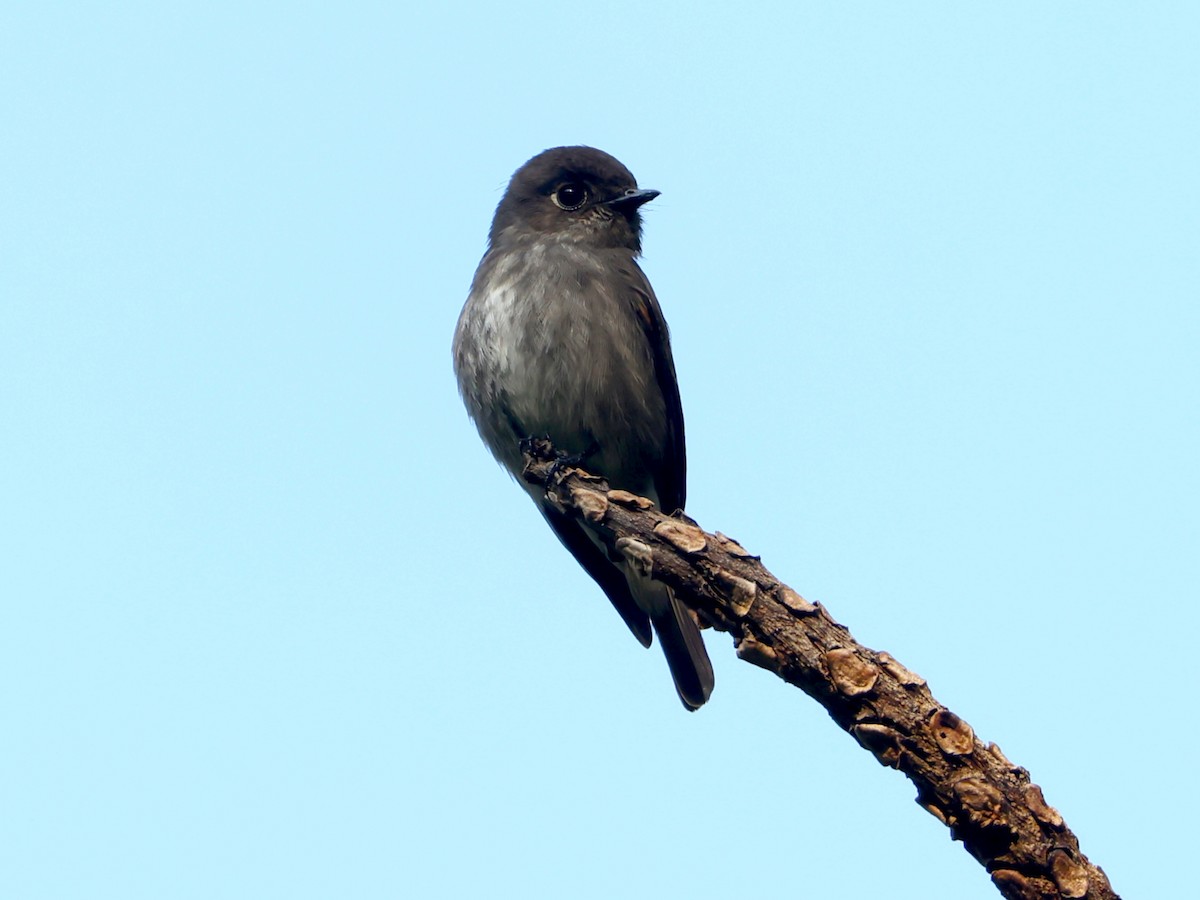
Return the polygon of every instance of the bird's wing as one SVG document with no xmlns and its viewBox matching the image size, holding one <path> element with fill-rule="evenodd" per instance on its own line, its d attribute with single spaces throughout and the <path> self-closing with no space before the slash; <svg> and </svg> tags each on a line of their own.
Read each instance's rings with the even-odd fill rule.
<svg viewBox="0 0 1200 900">
<path fill-rule="evenodd" d="M 630 285 L 629 299 L 645 338 L 653 363 L 656 382 L 665 403 L 667 432 L 663 458 L 653 462 L 652 475 L 662 511 L 669 514 L 684 508 L 686 497 L 686 456 L 684 422 L 680 394 L 671 349 L 667 324 L 650 283 L 636 262 L 630 259 L 625 281 Z"/>
<path fill-rule="evenodd" d="M 650 616 L 635 601 L 629 583 L 621 570 L 598 544 L 593 541 L 579 524 L 543 500 L 537 503 L 544 517 L 562 543 L 591 577 L 600 585 L 616 610 L 634 635 L 644 647 L 650 647 L 652 640 Z"/>
</svg>

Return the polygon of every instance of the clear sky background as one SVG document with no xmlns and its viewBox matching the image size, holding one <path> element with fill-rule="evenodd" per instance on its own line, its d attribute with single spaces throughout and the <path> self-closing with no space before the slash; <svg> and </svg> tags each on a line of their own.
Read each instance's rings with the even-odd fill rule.
<svg viewBox="0 0 1200 900">
<path fill-rule="evenodd" d="M 984 871 L 916 803 L 905 778 L 876 764 L 808 698 L 736 658 L 726 635 L 708 634 L 718 687 L 701 712 L 682 711 L 658 650 L 644 652 L 478 441 L 456 395 L 448 345 L 495 206 L 514 168 L 546 146 L 587 142 L 613 153 L 662 196 L 646 209 L 645 266 L 671 323 L 689 436 L 689 513 L 744 543 L 792 586 L 929 680 L 935 695 L 1027 769 L 1126 897 L 1176 895 L 1194 856 L 1198 514 L 1200 12 L 1194 3 L 540 4 L 24 3 L 0 12 L 0 592 L 0 896 L 7 898 L 718 898 L 763 893 L 802 897 L 996 897 Z"/>
</svg>

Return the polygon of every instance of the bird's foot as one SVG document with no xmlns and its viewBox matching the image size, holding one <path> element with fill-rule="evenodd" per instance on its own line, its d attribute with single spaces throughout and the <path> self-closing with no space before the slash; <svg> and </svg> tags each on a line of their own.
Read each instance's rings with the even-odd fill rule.
<svg viewBox="0 0 1200 900">
<path fill-rule="evenodd" d="M 551 464 L 547 472 L 548 480 L 552 480 L 560 474 L 563 470 L 580 466 L 600 450 L 598 444 L 594 439 L 582 453 L 569 454 L 561 451 L 558 456 Z"/>
<path fill-rule="evenodd" d="M 541 458 L 548 455 L 547 451 L 552 445 L 548 435 L 544 435 L 540 437 L 530 435 L 519 439 L 518 444 L 519 449 L 522 454 L 536 458 Z"/>
<path fill-rule="evenodd" d="M 593 439 L 584 452 L 572 454 L 556 449 L 549 436 L 536 437 L 531 435 L 518 440 L 519 451 L 529 460 L 529 464 L 549 462 L 544 475 L 544 483 L 548 484 L 560 476 L 565 470 L 582 466 L 585 462 L 599 451 L 599 444 Z M 542 484 L 542 478 L 537 478 L 537 482 Z"/>
</svg>

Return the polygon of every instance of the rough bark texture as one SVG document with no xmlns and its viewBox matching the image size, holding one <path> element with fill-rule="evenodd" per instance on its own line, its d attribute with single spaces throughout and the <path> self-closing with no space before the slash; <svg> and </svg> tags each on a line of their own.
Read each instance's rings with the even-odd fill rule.
<svg viewBox="0 0 1200 900">
<path fill-rule="evenodd" d="M 707 533 L 683 515 L 665 516 L 646 499 L 615 489 L 580 469 L 556 464 L 554 447 L 540 439 L 526 446 L 525 480 L 545 488 L 551 501 L 595 531 L 616 552 L 670 586 L 704 623 L 733 635 L 738 657 L 777 674 L 819 702 L 836 722 L 883 765 L 901 770 L 916 786 L 918 803 L 950 828 L 950 833 L 985 867 L 1003 896 L 1012 900 L 1049 900 L 1053 898 L 1117 898 L 1103 871 L 1080 852 L 1078 840 L 1023 767 L 1011 763 L 994 743 L 982 743 L 968 723 L 936 701 L 924 680 L 887 654 L 864 647 L 820 605 L 808 601 L 777 579 L 752 555 L 721 533 Z"/>
</svg>

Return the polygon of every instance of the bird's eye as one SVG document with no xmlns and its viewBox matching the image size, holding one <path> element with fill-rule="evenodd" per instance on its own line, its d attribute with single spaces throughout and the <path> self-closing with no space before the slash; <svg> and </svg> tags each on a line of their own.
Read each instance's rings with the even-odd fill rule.
<svg viewBox="0 0 1200 900">
<path fill-rule="evenodd" d="M 586 187 L 579 183 L 571 182 L 562 185 L 552 194 L 552 198 L 557 206 L 564 210 L 570 211 L 579 209 L 587 202 L 588 194 Z"/>
</svg>

